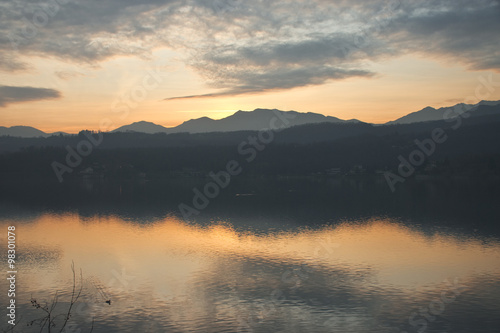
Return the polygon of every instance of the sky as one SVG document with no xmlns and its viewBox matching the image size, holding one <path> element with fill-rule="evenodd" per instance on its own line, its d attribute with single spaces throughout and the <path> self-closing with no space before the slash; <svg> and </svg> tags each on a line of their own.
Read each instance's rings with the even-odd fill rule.
<svg viewBox="0 0 500 333">
<path fill-rule="evenodd" d="M 500 100 L 500 0 L 387 0 L 279 0 L 275 1 L 213 0 L 9 0 L 0 2 L 0 126 L 27 125 L 49 132 L 61 131 L 75 133 L 83 129 L 111 129 L 144 119 L 170 128 L 190 119 L 207 116 L 218 120 L 237 111 L 265 108 L 311 112 L 374 123 L 384 123 L 429 106 L 440 107 L 483 100 Z"/>
</svg>

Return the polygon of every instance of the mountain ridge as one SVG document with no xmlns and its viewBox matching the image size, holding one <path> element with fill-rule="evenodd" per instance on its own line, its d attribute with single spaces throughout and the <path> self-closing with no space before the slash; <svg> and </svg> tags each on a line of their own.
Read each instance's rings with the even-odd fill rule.
<svg viewBox="0 0 500 333">
<path fill-rule="evenodd" d="M 62 134 L 67 136 L 67 133 L 61 132 L 50 133 L 46 133 L 40 130 L 30 126 L 18 125 L 20 126 L 12 126 L 10 127 L 0 126 L 0 136 L 9 136 L 25 138 L 45 137 L 49 137 L 49 136 Z"/>
<path fill-rule="evenodd" d="M 406 115 L 395 120 L 386 123 L 383 125 L 404 124 L 408 124 L 427 121 L 442 120 L 446 118 L 446 114 L 451 111 L 456 113 L 471 112 L 475 112 L 481 106 L 492 106 L 499 105 L 500 101 L 489 101 L 483 100 L 476 104 L 471 104 L 459 103 L 455 105 L 447 107 L 442 107 L 437 109 L 432 107 L 428 106 L 418 111 L 413 112 Z"/>
<path fill-rule="evenodd" d="M 167 134 L 178 133 L 191 133 L 228 132 L 254 130 L 260 130 L 269 127 L 271 120 L 279 112 L 295 116 L 286 127 L 290 127 L 307 124 L 328 123 L 348 124 L 353 123 L 365 123 L 356 119 L 344 120 L 335 117 L 312 112 L 282 111 L 275 109 L 268 109 L 258 108 L 252 111 L 239 110 L 227 117 L 216 120 L 206 116 L 188 120 L 175 127 L 166 127 L 144 120 L 125 125 L 111 131 L 112 133 L 123 132 L 135 132 L 148 134 L 163 133 Z M 439 120 L 443 120 L 447 112 L 451 111 L 460 113 L 466 111 L 476 116 L 498 112 L 494 110 L 489 110 L 484 107 L 500 105 L 500 101 L 482 101 L 474 105 L 461 103 L 452 106 L 437 108 L 429 106 L 384 124 L 376 124 L 376 126 L 409 124 Z M 0 136 L 8 136 L 25 138 L 46 137 L 54 135 L 69 135 L 63 132 L 47 133 L 30 126 L 16 126 L 8 127 L 0 126 Z"/>
<path fill-rule="evenodd" d="M 197 133 L 220 132 L 226 132 L 250 130 L 259 130 L 268 127 L 272 119 L 276 117 L 276 113 L 280 112 L 293 115 L 293 119 L 289 119 L 289 123 L 286 127 L 308 124 L 328 122 L 337 123 L 360 123 L 360 121 L 355 119 L 347 120 L 342 120 L 336 117 L 310 112 L 284 111 L 276 109 L 265 109 L 259 108 L 252 111 L 245 111 L 239 110 L 231 115 L 221 119 L 216 120 L 205 116 L 198 118 L 188 120 L 177 126 L 169 128 L 151 123 L 145 126 L 145 122 L 138 122 L 128 125 L 120 127 L 112 131 L 113 133 L 132 131 L 151 134 L 158 133 L 166 133 L 166 134 L 187 132 L 193 134 Z"/>
</svg>

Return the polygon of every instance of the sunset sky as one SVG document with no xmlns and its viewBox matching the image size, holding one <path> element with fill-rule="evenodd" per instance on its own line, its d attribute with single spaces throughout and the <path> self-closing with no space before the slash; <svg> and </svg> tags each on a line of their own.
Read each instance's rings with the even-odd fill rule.
<svg viewBox="0 0 500 333">
<path fill-rule="evenodd" d="M 46 0 L 40 1 L 12 0 L 0 2 L 0 126 L 28 125 L 47 132 L 64 131 L 73 133 L 83 129 L 99 129 L 102 119 L 110 119 L 113 128 L 142 120 L 151 121 L 167 127 L 175 126 L 189 119 L 207 116 L 216 119 L 228 116 L 238 110 L 269 108 L 320 113 L 346 119 L 356 118 L 365 122 L 384 123 L 428 106 L 441 107 L 469 101 L 474 96 L 491 100 L 500 100 L 500 2 L 496 0 L 401 1 L 317 0 L 246 1 L 240 0 L 103 0 Z"/>
</svg>

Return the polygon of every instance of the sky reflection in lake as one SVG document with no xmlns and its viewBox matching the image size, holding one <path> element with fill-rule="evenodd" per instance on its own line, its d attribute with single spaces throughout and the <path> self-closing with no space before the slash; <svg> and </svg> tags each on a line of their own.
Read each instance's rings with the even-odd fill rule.
<svg viewBox="0 0 500 333">
<path fill-rule="evenodd" d="M 66 309 L 72 286 L 71 262 L 83 275 L 83 292 L 70 321 L 73 330 L 88 331 L 94 318 L 94 332 L 239 332 L 443 332 L 495 332 L 500 325 L 498 297 L 500 293 L 500 242 L 496 239 L 480 239 L 472 236 L 437 233 L 430 234 L 388 219 L 375 219 L 361 223 L 347 223 L 319 228 L 254 233 L 250 231 L 236 231 L 229 223 L 217 223 L 207 226 L 188 224 L 175 218 L 169 218 L 150 224 L 133 223 L 114 216 L 96 216 L 83 218 L 73 213 L 60 214 L 44 214 L 27 222 L 13 222 L 17 230 L 19 292 L 17 298 L 23 318 L 18 331 L 40 331 L 40 326 L 27 327 L 25 322 L 44 315 L 30 306 L 30 297 L 49 302 L 55 293 L 59 293 L 58 313 Z M 0 222 L 4 231 L 13 220 L 5 219 Z"/>
</svg>

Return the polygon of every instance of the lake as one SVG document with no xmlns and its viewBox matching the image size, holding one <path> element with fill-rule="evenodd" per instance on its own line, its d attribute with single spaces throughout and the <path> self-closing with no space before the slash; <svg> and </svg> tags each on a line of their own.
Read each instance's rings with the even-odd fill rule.
<svg viewBox="0 0 500 333">
<path fill-rule="evenodd" d="M 65 332 L 110 332 L 396 332 L 498 332 L 500 320 L 500 240 L 497 234 L 476 232 L 472 229 L 444 223 L 439 227 L 424 224 L 418 219 L 378 216 L 309 220 L 301 215 L 302 223 L 292 221 L 289 216 L 253 214 L 219 217 L 212 215 L 204 220 L 186 222 L 174 214 L 149 215 L 138 212 L 132 215 L 77 209 L 17 209 L 4 206 L 0 219 L 0 229 L 6 233 L 8 226 L 16 226 L 16 288 L 17 324 L 13 332 L 39 332 L 46 316 L 43 306 L 52 307 L 53 332 L 60 332 L 71 301 L 73 287 L 80 296 L 73 304 Z M 6 243 L 2 242 L 2 263 L 6 267 Z M 1 280 L 2 295 L 8 286 L 6 280 Z M 1 328 L 9 328 L 4 314 Z M 2 296 L 2 309 L 8 300 Z M 75 283 L 73 279 L 72 264 L 75 272 Z"/>
</svg>

